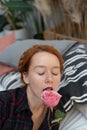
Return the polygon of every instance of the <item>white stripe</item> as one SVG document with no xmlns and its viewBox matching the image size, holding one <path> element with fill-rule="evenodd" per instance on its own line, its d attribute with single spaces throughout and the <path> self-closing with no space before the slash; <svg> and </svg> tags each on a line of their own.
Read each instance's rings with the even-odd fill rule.
<svg viewBox="0 0 87 130">
<path fill-rule="evenodd" d="M 79 97 L 73 96 L 72 95 L 71 100 L 83 100 L 81 99 L 87 97 L 87 93 Z"/>
<path fill-rule="evenodd" d="M 70 64 L 74 62 L 75 62 L 75 61 L 80 59 L 81 61 L 81 58 L 84 59 L 82 58 L 87 59 L 87 54 L 81 55 L 77 54 L 79 55 L 71 56 L 69 56 L 71 57 L 64 62 L 64 67 L 65 67 Z"/>
<path fill-rule="evenodd" d="M 87 94 L 85 94 L 79 97 L 73 96 L 69 99 L 71 100 L 68 100 L 66 104 L 64 106 L 66 112 L 70 110 L 74 104 L 74 102 L 81 103 L 85 102 L 86 100 L 87 102 Z"/>
<path fill-rule="evenodd" d="M 59 88 L 66 87 L 66 85 L 67 85 L 71 82 L 77 82 L 83 77 L 87 75 L 87 70 L 85 70 L 81 72 L 77 75 L 76 76 L 63 79 L 60 83 Z"/>
</svg>

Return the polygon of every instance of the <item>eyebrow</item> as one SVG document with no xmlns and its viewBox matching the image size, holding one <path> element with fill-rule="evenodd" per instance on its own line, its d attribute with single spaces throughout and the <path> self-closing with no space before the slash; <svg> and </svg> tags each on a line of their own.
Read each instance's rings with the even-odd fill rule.
<svg viewBox="0 0 87 130">
<path fill-rule="evenodd" d="M 45 68 L 45 66 L 43 65 L 39 65 L 37 66 L 33 67 L 35 68 Z M 57 68 L 60 69 L 60 66 L 53 66 L 53 68 Z"/>
</svg>

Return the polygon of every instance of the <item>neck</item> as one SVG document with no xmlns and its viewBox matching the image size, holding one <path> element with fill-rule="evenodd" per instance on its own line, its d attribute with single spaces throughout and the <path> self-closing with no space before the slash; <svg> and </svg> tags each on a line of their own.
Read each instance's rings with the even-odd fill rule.
<svg viewBox="0 0 87 130">
<path fill-rule="evenodd" d="M 38 111 L 40 109 L 44 109 L 45 107 L 45 106 L 41 100 L 42 99 L 36 98 L 36 96 L 32 94 L 29 88 L 27 88 L 27 97 L 29 106 L 32 112 L 33 111 Z"/>
</svg>

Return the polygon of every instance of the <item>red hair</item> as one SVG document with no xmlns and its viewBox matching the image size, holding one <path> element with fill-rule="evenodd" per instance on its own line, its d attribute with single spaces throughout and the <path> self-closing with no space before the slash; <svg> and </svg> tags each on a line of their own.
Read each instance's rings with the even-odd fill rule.
<svg viewBox="0 0 87 130">
<path fill-rule="evenodd" d="M 45 51 L 50 53 L 56 55 L 60 63 L 60 71 L 62 74 L 63 70 L 63 63 L 64 63 L 63 59 L 61 55 L 58 51 L 58 50 L 53 47 L 54 46 L 39 44 L 35 44 L 37 45 L 34 45 L 30 48 L 25 51 L 20 58 L 18 66 L 18 70 L 21 74 L 21 79 L 23 80 L 22 74 L 24 73 L 22 72 L 27 72 L 29 69 L 29 65 L 30 67 L 31 60 L 34 55 L 39 52 Z"/>
</svg>

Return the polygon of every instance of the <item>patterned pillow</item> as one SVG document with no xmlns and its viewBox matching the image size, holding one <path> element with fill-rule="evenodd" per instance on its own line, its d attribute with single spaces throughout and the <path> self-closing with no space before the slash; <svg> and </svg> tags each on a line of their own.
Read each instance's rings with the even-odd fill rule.
<svg viewBox="0 0 87 130">
<path fill-rule="evenodd" d="M 65 111 L 67 112 L 68 111 L 71 109 L 74 103 L 75 102 L 79 103 L 83 103 L 87 102 L 87 52 L 85 47 L 84 44 L 79 44 L 81 45 L 78 45 L 74 47 L 68 52 L 65 54 L 64 59 L 65 60 L 64 65 L 64 72 L 62 78 L 62 80 L 59 87 L 59 90 L 58 90 L 61 95 L 62 93 L 62 98 L 60 104 L 62 103 Z"/>
<path fill-rule="evenodd" d="M 24 84 L 22 82 L 20 78 L 20 73 L 15 71 L 13 71 L 8 73 L 7 73 L 1 76 L 0 77 L 0 85 L 2 86 L 3 90 L 12 89 L 13 89 L 24 86 Z"/>
</svg>

